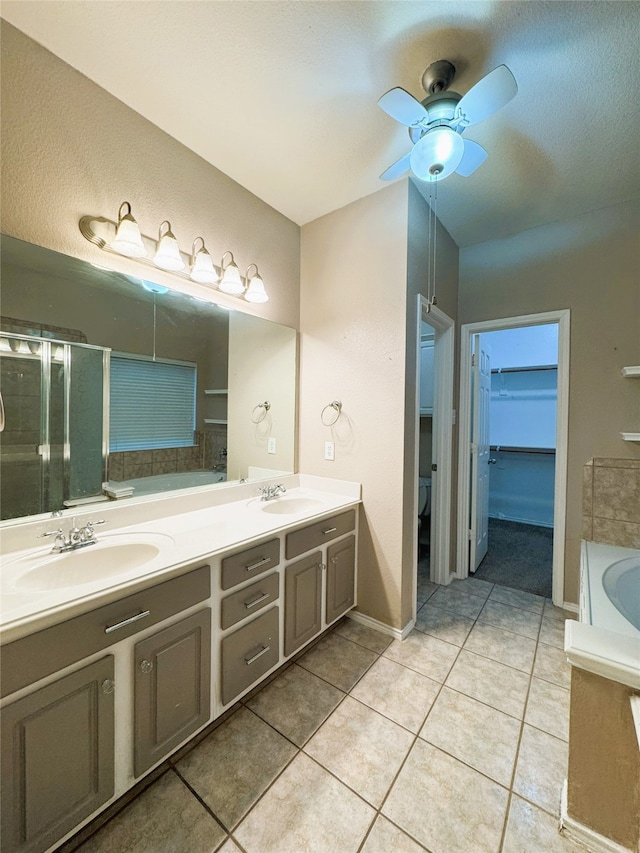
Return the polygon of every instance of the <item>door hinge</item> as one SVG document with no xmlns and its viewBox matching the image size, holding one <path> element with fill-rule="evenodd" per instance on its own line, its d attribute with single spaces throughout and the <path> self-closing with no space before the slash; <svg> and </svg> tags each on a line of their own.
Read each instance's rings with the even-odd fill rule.
<svg viewBox="0 0 640 853">
<path fill-rule="evenodd" d="M 468 531 L 468 538 L 471 542 L 473 540 L 473 536 L 474 536 L 473 532 L 470 528 Z"/>
<path fill-rule="evenodd" d="M 476 355 L 474 352 L 471 357 L 471 366 L 474 367 L 476 366 Z"/>
<path fill-rule="evenodd" d="M 437 472 L 437 463 L 432 463 L 431 467 L 431 471 L 433 472 Z"/>
</svg>

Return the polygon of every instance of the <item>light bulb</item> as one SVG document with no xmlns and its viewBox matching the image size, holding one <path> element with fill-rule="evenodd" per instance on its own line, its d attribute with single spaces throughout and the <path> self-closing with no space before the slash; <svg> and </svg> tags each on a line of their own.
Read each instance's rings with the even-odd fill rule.
<svg viewBox="0 0 640 853">
<path fill-rule="evenodd" d="M 127 202 L 123 202 L 120 207 L 118 215 L 118 221 L 115 238 L 111 243 L 109 248 L 118 253 L 130 257 L 146 257 L 148 253 L 143 243 L 139 228 L 131 213 L 131 205 Z M 126 213 L 123 214 L 123 208 L 126 208 Z"/>
<path fill-rule="evenodd" d="M 163 269 L 171 271 L 179 271 L 185 268 L 185 264 L 181 256 L 177 241 L 171 230 L 171 225 L 167 219 L 160 226 L 158 247 L 155 255 L 153 259 L 154 264 Z M 164 226 L 168 226 L 164 234 L 162 232 Z"/>
<path fill-rule="evenodd" d="M 412 171 L 420 180 L 427 181 L 441 180 L 453 173 L 460 163 L 464 152 L 464 143 L 460 135 L 447 126 L 441 126 L 429 131 L 415 144 L 410 155 L 410 163 Z"/>
<path fill-rule="evenodd" d="M 245 287 L 241 279 L 238 267 L 235 263 L 231 252 L 225 252 L 221 264 L 223 271 L 223 276 L 219 286 L 219 290 L 232 295 L 238 295 L 244 293 Z M 231 259 L 226 267 L 224 265 L 224 258 L 228 253 L 231 257 Z"/>
<path fill-rule="evenodd" d="M 263 303 L 268 302 L 269 298 L 266 292 L 263 281 L 256 268 L 256 274 L 250 278 L 248 286 L 244 296 L 245 300 L 254 303 Z"/>
<path fill-rule="evenodd" d="M 191 279 L 199 283 L 208 284 L 215 284 L 218 280 L 218 275 L 213 265 L 210 255 L 205 246 L 203 238 L 199 237 L 194 240 L 192 253 L 191 270 L 190 275 Z M 195 247 L 199 240 L 203 243 L 199 250 L 195 251 Z"/>
</svg>

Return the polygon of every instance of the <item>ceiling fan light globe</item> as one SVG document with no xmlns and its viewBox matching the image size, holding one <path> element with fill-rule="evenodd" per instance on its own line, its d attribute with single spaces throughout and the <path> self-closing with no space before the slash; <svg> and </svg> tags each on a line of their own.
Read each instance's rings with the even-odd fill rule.
<svg viewBox="0 0 640 853">
<path fill-rule="evenodd" d="M 410 163 L 412 171 L 419 180 L 428 181 L 441 180 L 453 173 L 461 161 L 464 150 L 464 143 L 460 135 L 449 127 L 442 126 L 429 131 L 415 144 L 410 155 Z"/>
</svg>

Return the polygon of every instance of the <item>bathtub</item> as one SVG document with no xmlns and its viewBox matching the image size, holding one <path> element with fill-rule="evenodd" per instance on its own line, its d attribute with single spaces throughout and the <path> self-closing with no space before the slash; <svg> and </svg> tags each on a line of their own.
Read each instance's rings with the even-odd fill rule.
<svg viewBox="0 0 640 853">
<path fill-rule="evenodd" d="M 640 639 L 640 550 L 631 549 L 591 542 L 583 542 L 582 549 L 580 589 L 580 621 L 606 630 Z"/>
<path fill-rule="evenodd" d="M 122 483 L 134 487 L 134 496 L 139 496 L 194 487 L 215 485 L 226 481 L 226 474 L 221 472 L 199 470 L 201 471 L 170 473 L 130 479 Z"/>
</svg>

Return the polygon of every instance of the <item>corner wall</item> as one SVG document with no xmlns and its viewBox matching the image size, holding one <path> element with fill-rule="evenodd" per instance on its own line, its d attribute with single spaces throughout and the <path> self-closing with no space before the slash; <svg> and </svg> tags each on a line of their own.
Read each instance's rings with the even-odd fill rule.
<svg viewBox="0 0 640 853">
<path fill-rule="evenodd" d="M 300 469 L 306 473 L 361 482 L 364 505 L 360 515 L 358 610 L 398 630 L 404 626 L 401 599 L 403 568 L 403 503 L 405 372 L 407 273 L 408 183 L 403 180 L 304 226 L 301 233 L 301 290 Z M 321 425 L 321 409 L 335 399 L 343 402 L 342 416 L 333 428 Z M 335 462 L 324 461 L 324 441 L 335 441 Z"/>
<path fill-rule="evenodd" d="M 13 237 L 138 276 L 144 268 L 124 257 L 106 254 L 82 238 L 77 222 L 85 213 L 116 219 L 121 201 L 128 200 L 143 233 L 154 237 L 162 219 L 169 218 L 182 250 L 189 251 L 194 237 L 202 235 L 215 262 L 228 249 L 233 250 L 242 274 L 251 262 L 257 263 L 272 301 L 256 307 L 244 302 L 243 310 L 295 328 L 299 326 L 299 227 L 164 132 L 6 22 L 2 20 L 2 231 Z M 152 271 L 153 280 L 192 294 L 212 293 L 210 288 L 177 280 L 160 270 Z M 215 302 L 238 306 L 238 300 L 215 291 Z"/>
<path fill-rule="evenodd" d="M 640 213 L 639 204 L 630 202 L 524 232 L 524 233 L 460 250 L 460 278 L 458 319 L 461 324 L 568 308 L 571 312 L 567 506 L 565 549 L 565 601 L 578 602 L 579 555 L 582 521 L 582 466 L 592 457 L 640 459 L 640 444 L 622 441 L 620 432 L 640 429 L 640 397 L 637 380 L 622 378 L 621 367 L 640 363 L 640 258 L 639 243 Z"/>
</svg>

